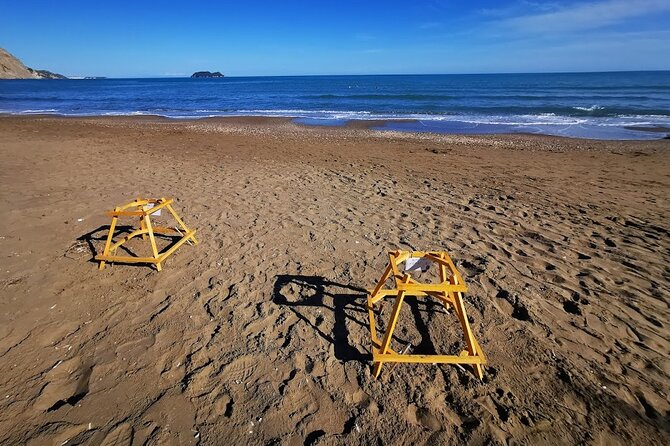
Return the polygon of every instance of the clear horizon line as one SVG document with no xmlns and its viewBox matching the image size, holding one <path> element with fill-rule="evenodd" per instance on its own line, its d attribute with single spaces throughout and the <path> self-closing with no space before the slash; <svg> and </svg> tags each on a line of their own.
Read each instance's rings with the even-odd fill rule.
<svg viewBox="0 0 670 446">
<path fill-rule="evenodd" d="M 377 73 L 355 74 L 292 74 L 270 75 L 227 75 L 223 73 L 225 78 L 272 77 L 335 77 L 358 76 L 452 76 L 463 75 L 467 76 L 490 75 L 525 75 L 548 74 L 595 74 L 618 73 L 662 72 L 670 72 L 670 68 L 666 69 L 634 70 L 602 70 L 576 71 L 572 70 L 560 71 L 539 71 L 535 72 L 525 71 L 492 72 L 432 73 Z M 79 75 L 65 76 L 69 79 L 76 80 L 97 80 L 92 78 L 119 79 L 155 79 L 159 78 L 188 79 L 192 77 L 187 75 L 182 76 L 157 74 L 148 76 L 127 76 Z M 211 79 L 206 77 L 201 79 Z"/>
</svg>

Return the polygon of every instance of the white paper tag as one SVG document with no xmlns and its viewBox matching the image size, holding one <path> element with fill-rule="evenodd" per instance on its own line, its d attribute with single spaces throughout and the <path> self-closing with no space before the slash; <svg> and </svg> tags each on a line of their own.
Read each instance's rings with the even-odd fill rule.
<svg viewBox="0 0 670 446">
<path fill-rule="evenodd" d="M 144 208 L 145 211 L 150 209 L 154 207 L 155 206 L 154 203 L 148 203 Z M 162 209 L 158 209 L 158 210 L 150 214 L 150 215 L 155 216 L 161 216 L 161 213 Z"/>
<path fill-rule="evenodd" d="M 420 270 L 424 272 L 427 271 L 430 266 L 431 262 L 427 259 L 423 257 L 416 257 L 412 258 L 408 258 L 405 263 L 404 271 L 416 271 Z"/>
</svg>

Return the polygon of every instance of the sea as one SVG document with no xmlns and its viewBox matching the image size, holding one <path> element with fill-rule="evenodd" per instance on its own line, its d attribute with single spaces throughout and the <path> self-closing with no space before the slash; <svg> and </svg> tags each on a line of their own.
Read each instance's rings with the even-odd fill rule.
<svg viewBox="0 0 670 446">
<path fill-rule="evenodd" d="M 310 125 L 341 126 L 353 120 L 374 120 L 379 130 L 465 134 L 528 133 L 599 139 L 658 139 L 668 136 L 670 125 L 670 71 L 645 72 L 439 75 L 284 76 L 280 77 L 227 77 L 215 79 L 170 78 L 34 80 L 0 80 L 0 113 L 21 115 L 42 114 L 81 116 L 156 115 L 176 119 L 233 116 L 289 117 L 300 123 Z"/>
</svg>

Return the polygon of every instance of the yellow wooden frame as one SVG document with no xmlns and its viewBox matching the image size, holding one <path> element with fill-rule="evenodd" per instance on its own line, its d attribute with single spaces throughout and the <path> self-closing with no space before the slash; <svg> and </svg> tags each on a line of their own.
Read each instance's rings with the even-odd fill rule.
<svg viewBox="0 0 670 446">
<path fill-rule="evenodd" d="M 138 199 L 106 213 L 112 219 L 103 252 L 94 258 L 100 262 L 99 269 L 103 270 L 106 262 L 135 263 L 147 263 L 154 264 L 157 270 L 161 271 L 164 260 L 184 243 L 191 240 L 194 245 L 198 243 L 194 235 L 196 231 L 188 228 L 183 221 L 172 207 L 173 199 L 160 198 L 156 199 Z M 116 255 L 116 250 L 124 243 L 139 235 L 145 240 L 148 236 L 152 250 L 153 257 L 136 257 Z M 119 217 L 138 217 L 140 227 L 116 242 L 112 243 L 115 230 Z M 182 230 L 176 227 L 164 227 L 152 226 L 150 215 L 163 208 L 168 210 Z M 154 235 L 155 233 L 162 234 L 171 234 L 175 233 L 181 235 L 180 239 L 163 252 L 158 251 Z"/>
<path fill-rule="evenodd" d="M 368 311 L 373 347 L 373 373 L 376 379 L 380 374 L 382 365 L 386 362 L 393 363 L 442 363 L 471 365 L 477 378 L 483 379 L 483 365 L 487 362 L 485 356 L 475 338 L 470 327 L 464 305 L 462 295 L 467 289 L 462 277 L 446 252 L 432 251 L 428 252 L 418 251 L 403 251 L 397 250 L 389 253 L 389 264 L 378 283 L 368 296 Z M 402 304 L 406 296 L 433 297 L 439 300 L 447 310 L 453 308 L 464 333 L 467 348 L 459 355 L 432 355 L 400 354 L 391 349 L 390 344 Z M 434 284 L 419 283 L 407 273 L 400 273 L 399 266 L 410 258 L 424 258 L 436 264 L 439 268 L 440 283 Z M 387 328 L 381 341 L 377 336 L 374 311 L 374 305 L 387 296 L 395 296 L 393 308 Z M 385 284 L 389 278 L 394 278 L 395 289 L 384 289 Z"/>
</svg>

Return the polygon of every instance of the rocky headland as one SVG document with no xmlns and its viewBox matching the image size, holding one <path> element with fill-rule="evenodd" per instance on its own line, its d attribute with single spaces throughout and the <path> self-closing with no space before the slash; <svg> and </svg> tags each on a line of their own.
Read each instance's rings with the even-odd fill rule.
<svg viewBox="0 0 670 446">
<path fill-rule="evenodd" d="M 31 68 L 25 66 L 20 60 L 4 49 L 0 47 L 0 79 L 68 79 L 65 76 L 45 70 L 38 70 Z"/>
</svg>

